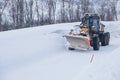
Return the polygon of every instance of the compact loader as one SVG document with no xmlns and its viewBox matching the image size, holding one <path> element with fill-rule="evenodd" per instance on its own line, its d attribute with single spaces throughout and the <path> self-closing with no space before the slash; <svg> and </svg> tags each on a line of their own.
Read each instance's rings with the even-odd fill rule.
<svg viewBox="0 0 120 80">
<path fill-rule="evenodd" d="M 109 32 L 105 32 L 104 29 L 105 25 L 100 22 L 100 17 L 96 14 L 85 14 L 85 16 L 83 17 L 80 25 L 78 25 L 78 28 L 73 30 L 72 28 L 70 32 L 68 33 L 70 34 L 65 35 L 64 38 L 65 36 L 68 42 L 68 49 L 70 50 L 79 49 L 88 50 L 90 47 L 91 45 L 93 48 L 93 50 L 99 50 L 101 44 L 101 46 L 104 46 L 109 45 L 110 35 L 110 33 Z"/>
</svg>

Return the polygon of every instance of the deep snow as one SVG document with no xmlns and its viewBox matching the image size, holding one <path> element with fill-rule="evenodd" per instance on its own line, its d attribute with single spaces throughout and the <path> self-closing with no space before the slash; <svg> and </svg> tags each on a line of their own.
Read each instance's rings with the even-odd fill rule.
<svg viewBox="0 0 120 80">
<path fill-rule="evenodd" d="M 86 51 L 79 50 L 71 51 L 68 50 L 65 45 L 66 41 L 63 37 L 64 34 L 68 33 L 71 28 L 73 28 L 74 25 L 78 25 L 79 23 L 80 22 L 73 23 L 69 23 L 52 25 L 42 26 L 33 28 L 14 30 L 0 33 L 0 80 L 120 80 L 120 75 L 119 77 L 120 71 L 120 62 L 119 64 L 120 56 L 120 51 L 119 53 L 120 47 L 120 42 L 119 44 L 120 38 L 120 23 L 119 21 L 117 22 L 103 22 L 106 26 L 106 31 L 110 31 L 111 35 L 110 45 L 109 46 L 101 47 L 99 51 L 93 51 L 91 47 L 90 50 Z M 91 64 L 90 62 L 92 55 L 94 55 L 93 61 Z"/>
</svg>

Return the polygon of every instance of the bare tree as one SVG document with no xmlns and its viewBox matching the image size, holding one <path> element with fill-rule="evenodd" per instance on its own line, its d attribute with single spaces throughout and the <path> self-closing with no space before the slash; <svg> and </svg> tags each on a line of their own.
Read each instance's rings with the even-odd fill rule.
<svg viewBox="0 0 120 80">
<path fill-rule="evenodd" d="M 44 22 L 44 7 L 43 0 L 41 0 L 41 4 L 42 2 L 41 7 L 42 7 L 41 10 L 42 10 L 41 15 L 41 23 L 43 26 Z"/>
<path fill-rule="evenodd" d="M 65 0 L 62 0 L 62 4 L 61 11 L 61 21 L 64 22 L 65 22 Z"/>
<path fill-rule="evenodd" d="M 80 20 L 80 1 L 79 1 L 75 4 L 77 5 L 76 14 L 76 18 L 79 22 Z"/>
<path fill-rule="evenodd" d="M 101 7 L 97 9 L 97 11 L 99 14 L 101 18 L 101 20 L 103 20 L 104 22 L 105 18 L 106 12 L 105 14 L 106 10 L 106 3 L 104 3 L 99 6 Z"/>
<path fill-rule="evenodd" d="M 3 0 L 5 1 L 0 1 L 0 31 L 4 30 L 3 29 L 2 24 L 2 16 L 7 5 L 9 0 Z"/>
<path fill-rule="evenodd" d="M 74 12 L 75 8 L 74 10 L 75 3 L 74 5 L 75 1 L 73 0 L 68 0 L 68 11 L 69 15 L 68 13 L 69 17 L 69 21 L 71 22 L 74 21 L 76 13 L 75 15 Z"/>
<path fill-rule="evenodd" d="M 36 24 L 39 25 L 40 23 L 40 16 L 39 9 L 38 0 L 36 0 L 36 9 L 35 7 L 36 10 L 37 20 Z"/>
<path fill-rule="evenodd" d="M 118 0 L 108 0 L 106 1 L 105 1 L 101 4 L 99 10 L 98 8 L 98 12 L 100 15 L 102 20 L 113 21 L 113 20 L 117 20 L 117 9 L 116 11 L 117 5 L 116 7 L 117 3 Z"/>
<path fill-rule="evenodd" d="M 33 4 L 34 4 L 33 0 L 29 0 L 29 1 L 26 0 L 25 3 L 25 18 L 26 26 L 28 27 L 32 27 L 34 25 L 33 22 L 34 21 L 33 16 Z"/>
<path fill-rule="evenodd" d="M 20 13 L 20 17 L 19 22 L 20 20 L 19 24 L 20 22 L 20 28 L 24 28 L 24 0 L 19 0 L 19 5 Z"/>
<path fill-rule="evenodd" d="M 12 0 L 11 3 L 12 6 L 10 12 L 11 12 L 10 16 L 11 15 L 13 22 L 13 26 L 12 24 L 13 28 L 14 30 L 16 26 L 15 22 L 16 24 L 16 20 L 15 13 L 16 11 L 15 6 L 15 2 L 14 4 L 15 0 Z"/>
<path fill-rule="evenodd" d="M 117 9 L 116 11 L 117 7 L 117 4 L 118 0 L 110 0 L 110 2 L 109 2 L 111 7 L 111 11 L 114 19 L 117 20 L 118 20 L 117 15 Z M 109 9 L 110 9 L 110 8 L 109 7 Z"/>
<path fill-rule="evenodd" d="M 30 10 L 30 26 L 33 26 L 33 0 L 30 0 L 29 4 Z"/>
<path fill-rule="evenodd" d="M 89 0 L 81 0 L 81 9 L 83 16 L 85 13 L 89 13 L 90 11 L 89 12 L 89 7 L 90 3 Z"/>
<path fill-rule="evenodd" d="M 50 24 L 55 23 L 55 16 L 56 6 L 56 2 L 53 0 L 48 0 L 48 16 L 49 16 L 48 20 Z"/>
</svg>

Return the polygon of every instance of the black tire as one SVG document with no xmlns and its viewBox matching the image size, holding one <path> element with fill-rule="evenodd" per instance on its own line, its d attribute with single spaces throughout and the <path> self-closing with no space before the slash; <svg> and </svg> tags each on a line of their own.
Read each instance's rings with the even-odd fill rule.
<svg viewBox="0 0 120 80">
<path fill-rule="evenodd" d="M 100 46 L 99 42 L 99 38 L 97 37 L 93 37 L 92 41 L 93 39 L 93 50 L 99 50 Z"/>
<path fill-rule="evenodd" d="M 76 49 L 70 47 L 67 49 L 71 50 L 75 50 Z"/>
<path fill-rule="evenodd" d="M 106 34 L 104 34 L 106 33 L 102 34 L 101 41 L 101 46 L 106 46 Z"/>
<path fill-rule="evenodd" d="M 103 33 L 100 33 L 99 36 L 100 43 L 101 41 L 102 43 L 102 39 Z"/>
<path fill-rule="evenodd" d="M 111 33 L 107 32 L 102 35 L 101 44 L 103 46 L 109 45 L 110 38 L 110 34 Z"/>
<path fill-rule="evenodd" d="M 106 34 L 106 45 L 109 45 L 110 39 L 110 33 L 108 32 L 104 33 Z"/>
</svg>

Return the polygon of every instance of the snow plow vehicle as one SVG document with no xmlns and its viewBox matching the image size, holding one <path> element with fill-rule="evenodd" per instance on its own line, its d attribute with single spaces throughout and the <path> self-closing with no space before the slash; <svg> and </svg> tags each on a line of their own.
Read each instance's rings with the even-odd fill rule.
<svg viewBox="0 0 120 80">
<path fill-rule="evenodd" d="M 69 44 L 68 47 L 69 50 L 80 49 L 87 50 L 91 47 L 89 46 L 93 47 L 93 50 L 98 50 L 100 49 L 100 45 L 103 46 L 109 45 L 110 38 L 110 34 L 109 32 L 105 32 L 104 29 L 105 25 L 100 22 L 100 17 L 96 14 L 85 14 L 84 18 L 83 16 L 80 26 L 79 24 L 77 29 L 71 29 L 69 33 L 70 34 L 68 34 L 64 36 Z"/>
</svg>

